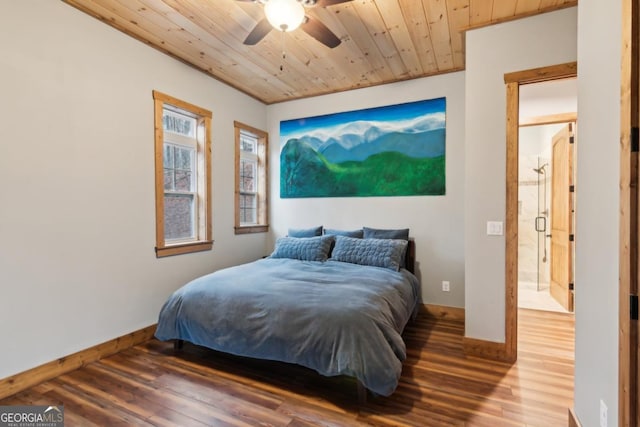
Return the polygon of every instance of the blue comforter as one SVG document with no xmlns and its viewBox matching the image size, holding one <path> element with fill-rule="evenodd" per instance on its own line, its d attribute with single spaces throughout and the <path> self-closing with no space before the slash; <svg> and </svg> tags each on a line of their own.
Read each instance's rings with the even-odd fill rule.
<svg viewBox="0 0 640 427">
<path fill-rule="evenodd" d="M 175 292 L 161 308 L 156 336 L 160 340 L 181 339 L 216 350 L 243 356 L 293 363 L 312 368 L 324 376 L 345 375 L 356 377 L 368 389 L 378 394 L 389 396 L 397 386 L 406 352 L 401 333 L 417 306 L 419 287 L 417 277 L 403 269 L 398 273 L 384 268 L 364 266 L 333 261 L 319 262 L 267 258 L 255 262 L 221 270 L 194 280 Z"/>
</svg>

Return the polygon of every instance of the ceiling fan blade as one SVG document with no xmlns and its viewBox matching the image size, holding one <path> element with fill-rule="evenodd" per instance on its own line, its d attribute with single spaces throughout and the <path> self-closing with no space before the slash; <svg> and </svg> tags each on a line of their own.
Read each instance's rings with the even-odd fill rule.
<svg viewBox="0 0 640 427">
<path fill-rule="evenodd" d="M 300 28 L 312 37 L 314 38 L 328 47 L 333 48 L 339 45 L 341 41 L 333 32 L 320 21 L 309 16 L 306 16 L 305 20 L 302 24 Z"/>
<path fill-rule="evenodd" d="M 264 18 L 258 22 L 254 28 L 249 34 L 246 38 L 243 43 L 246 45 L 255 45 L 267 35 L 271 30 L 273 28 L 266 18 Z"/>
<path fill-rule="evenodd" d="M 349 2 L 353 0 L 318 0 L 315 5 L 315 6 L 320 7 L 325 7 L 334 5 Z"/>
</svg>

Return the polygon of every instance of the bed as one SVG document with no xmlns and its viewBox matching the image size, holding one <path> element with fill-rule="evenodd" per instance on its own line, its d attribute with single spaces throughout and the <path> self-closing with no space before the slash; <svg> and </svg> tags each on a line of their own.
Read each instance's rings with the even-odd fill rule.
<svg viewBox="0 0 640 427">
<path fill-rule="evenodd" d="M 182 340 L 216 350 L 241 356 L 299 364 L 326 376 L 346 375 L 356 378 L 362 386 L 376 394 L 386 396 L 392 394 L 398 385 L 406 350 L 401 334 L 406 324 L 416 312 L 420 293 L 418 280 L 409 270 L 413 252 L 408 240 L 400 239 L 357 238 L 341 235 L 322 235 L 311 237 L 287 237 L 279 239 L 273 253 L 267 258 L 225 269 L 197 278 L 173 293 L 161 309 L 156 335 L 159 340 Z"/>
</svg>

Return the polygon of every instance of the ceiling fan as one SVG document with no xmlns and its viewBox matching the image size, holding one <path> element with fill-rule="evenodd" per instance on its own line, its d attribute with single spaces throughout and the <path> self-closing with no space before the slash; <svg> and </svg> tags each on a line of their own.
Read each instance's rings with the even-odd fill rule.
<svg viewBox="0 0 640 427">
<path fill-rule="evenodd" d="M 273 29 L 284 32 L 293 31 L 299 27 L 309 35 L 330 48 L 334 48 L 342 42 L 330 29 L 321 22 L 305 13 L 305 8 L 320 7 L 324 7 L 348 2 L 353 0 L 237 0 L 235 1 L 259 3 L 264 6 L 265 17 L 259 21 L 243 42 L 246 45 L 255 45 L 261 40 Z"/>
</svg>

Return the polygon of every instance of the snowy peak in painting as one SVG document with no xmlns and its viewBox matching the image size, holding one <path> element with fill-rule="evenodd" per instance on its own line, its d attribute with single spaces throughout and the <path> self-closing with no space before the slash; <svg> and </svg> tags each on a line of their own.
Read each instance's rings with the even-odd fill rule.
<svg viewBox="0 0 640 427">
<path fill-rule="evenodd" d="M 290 135 L 293 137 L 306 140 L 315 150 L 321 150 L 332 143 L 338 143 L 348 150 L 356 145 L 363 143 L 371 142 L 385 134 L 394 133 L 415 134 L 437 129 L 445 129 L 445 113 L 434 113 L 429 115 L 406 120 L 386 121 L 367 121 L 363 120 L 351 122 L 330 127 L 322 127 L 315 130 L 307 131 L 302 135 Z"/>
<path fill-rule="evenodd" d="M 445 154 L 445 125 L 444 114 L 437 113 L 411 120 L 388 122 L 378 122 L 358 121 L 310 132 L 299 138 L 321 153 L 332 163 L 338 163 L 346 161 L 361 161 L 376 153 L 392 151 L 398 152 L 414 158 L 435 157 Z"/>
</svg>

